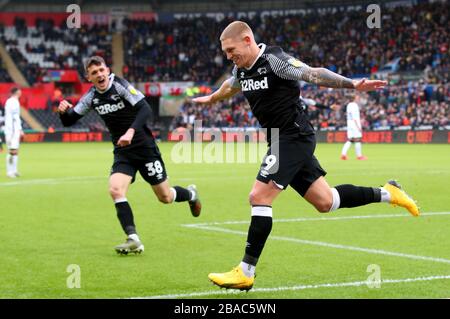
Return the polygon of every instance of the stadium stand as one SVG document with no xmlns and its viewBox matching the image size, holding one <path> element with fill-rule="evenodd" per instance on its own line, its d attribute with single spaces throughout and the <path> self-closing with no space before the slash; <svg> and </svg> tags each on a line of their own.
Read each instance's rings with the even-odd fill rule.
<svg viewBox="0 0 450 319">
<path fill-rule="evenodd" d="M 263 19 L 256 17 L 246 20 L 257 32 L 257 40 L 274 45 L 279 45 L 312 66 L 324 66 L 335 72 L 354 77 L 376 74 L 382 66 L 399 58 L 393 67 L 400 71 L 422 71 L 427 67 L 445 66 L 448 71 L 449 63 L 449 46 L 448 11 L 445 3 L 424 3 L 408 8 L 400 7 L 387 9 L 383 16 L 383 32 L 365 27 L 361 28 L 361 22 L 366 20 L 366 12 L 327 14 L 326 20 L 319 14 L 267 17 Z M 217 37 L 221 29 L 230 21 L 226 19 L 220 23 L 211 18 L 198 18 L 194 19 L 182 19 L 170 24 L 150 23 L 143 21 L 127 21 L 126 44 L 128 74 L 137 81 L 160 80 L 192 80 L 212 83 L 218 78 L 229 63 L 224 61 L 220 52 Z"/>
<path fill-rule="evenodd" d="M 0 82 L 11 82 L 12 80 L 4 66 L 2 60 L 0 60 Z"/>
<path fill-rule="evenodd" d="M 401 7 L 389 10 L 384 16 L 384 32 L 374 31 L 368 28 L 358 28 L 358 23 L 364 20 L 363 13 L 338 13 L 323 19 L 316 15 L 266 18 L 264 21 L 257 18 L 249 21 L 258 32 L 257 36 L 262 42 L 280 45 L 293 55 L 299 57 L 308 64 L 314 66 L 324 65 L 330 70 L 353 77 L 377 76 L 382 66 L 399 57 L 395 70 L 401 72 L 424 71 L 424 77 L 419 81 L 402 82 L 400 87 L 392 85 L 383 91 L 371 94 L 366 107 L 362 112 L 363 126 L 372 129 L 430 125 L 436 128 L 450 125 L 449 116 L 450 92 L 448 83 L 450 79 L 449 71 L 448 16 L 445 3 L 418 4 L 410 8 Z M 240 100 L 232 100 L 213 106 L 206 111 L 187 102 L 182 107 L 172 126 L 191 126 L 194 120 L 202 120 L 204 126 L 243 127 L 255 124 L 248 121 L 242 121 L 239 116 L 247 108 L 245 118 L 251 118 L 251 112 Z M 313 110 L 310 115 L 313 125 L 319 129 L 344 127 L 346 123 L 343 107 L 340 112 L 332 112 L 325 110 Z M 343 91 L 319 91 L 306 88 L 302 95 L 327 105 L 337 103 L 341 105 L 346 99 Z"/>
<path fill-rule="evenodd" d="M 325 20 L 320 12 L 304 15 L 267 16 L 263 19 L 258 15 L 244 20 L 250 23 L 256 32 L 257 41 L 281 46 L 288 52 L 312 66 L 323 66 L 344 75 L 354 77 L 375 77 L 388 78 L 391 85 L 385 90 L 370 95 L 362 114 L 365 125 L 370 128 L 431 125 L 435 127 L 449 125 L 449 32 L 447 2 L 422 3 L 409 7 L 401 6 L 383 9 L 382 31 L 360 26 L 367 17 L 366 11 L 328 13 Z M 190 81 L 215 86 L 218 80 L 231 69 L 231 63 L 226 60 L 220 49 L 218 35 L 231 18 L 226 18 L 219 22 L 213 17 L 178 18 L 171 22 L 134 18 L 124 19 L 122 28 L 124 57 L 123 76 L 132 83 L 178 81 Z M 32 23 L 21 15 L 8 25 L 0 25 L 0 38 L 18 67 L 31 85 L 48 81 L 48 70 L 77 70 L 79 78 L 83 80 L 83 58 L 97 53 L 104 56 L 108 64 L 112 64 L 112 29 L 116 30 L 116 25 L 84 25 L 79 29 L 68 29 L 61 19 L 47 17 L 34 19 Z M 244 99 L 240 97 L 203 109 L 186 101 L 172 122 L 171 127 L 188 126 L 195 120 L 202 120 L 204 126 L 221 127 L 253 127 L 258 125 Z M 47 92 L 45 96 L 28 98 L 30 111 L 45 127 L 61 129 L 61 123 L 53 111 L 61 98 Z M 340 127 L 346 125 L 343 110 L 336 112 L 311 109 L 310 114 L 312 122 L 317 128 Z M 302 95 L 325 104 L 335 103 L 344 106 L 346 99 L 343 92 L 318 90 L 305 86 Z M 86 117 L 76 128 L 105 129 L 93 114 Z M 409 80 L 392 78 L 384 72 L 387 64 L 392 72 L 414 74 Z M 0 62 L 0 82 L 11 82 L 11 78 Z M 83 86 L 81 92 L 63 92 L 75 101 L 87 86 Z"/>
<path fill-rule="evenodd" d="M 108 63 L 111 63 L 111 36 L 107 26 L 99 25 L 94 25 L 90 27 L 84 25 L 79 29 L 72 29 L 68 30 L 66 24 L 62 23 L 59 27 L 52 19 L 36 19 L 34 26 L 27 26 L 24 19 L 16 18 L 14 22 L 14 26 L 7 26 L 0 30 L 0 36 L 7 49 L 14 60 L 31 85 L 42 81 L 47 69 L 77 69 L 80 75 L 80 79 L 84 79 L 83 60 L 89 56 L 94 55 L 102 55 Z"/>
<path fill-rule="evenodd" d="M 162 23 L 139 20 L 125 20 L 126 29 L 124 38 L 126 62 L 124 76 L 135 82 L 150 81 L 189 81 L 213 83 L 224 73 L 228 66 L 221 51 L 217 36 L 229 21 L 228 20 L 218 23 L 212 18 L 198 18 L 194 19 L 182 19 L 172 23 Z"/>
</svg>

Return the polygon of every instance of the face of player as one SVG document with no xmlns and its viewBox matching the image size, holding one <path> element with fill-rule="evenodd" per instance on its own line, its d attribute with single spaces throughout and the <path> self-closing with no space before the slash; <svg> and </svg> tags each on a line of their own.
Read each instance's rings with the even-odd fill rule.
<svg viewBox="0 0 450 319">
<path fill-rule="evenodd" d="M 232 61 L 238 68 L 246 67 L 250 67 L 252 63 L 251 58 L 250 41 L 249 37 L 244 37 L 244 39 L 233 39 L 229 38 L 222 41 L 222 50 L 226 55 L 227 59 Z"/>
<path fill-rule="evenodd" d="M 361 106 L 365 106 L 367 103 L 367 96 L 365 95 L 363 95 L 359 97 L 358 105 L 359 104 Z"/>
<path fill-rule="evenodd" d="M 18 100 L 21 96 L 22 92 L 23 91 L 19 90 L 13 95 L 15 95 Z"/>
<path fill-rule="evenodd" d="M 92 65 L 88 67 L 87 74 L 87 78 L 89 82 L 93 83 L 96 88 L 100 91 L 103 91 L 107 89 L 109 85 L 109 79 L 110 71 L 108 67 L 104 64 L 97 65 L 93 64 Z"/>
</svg>

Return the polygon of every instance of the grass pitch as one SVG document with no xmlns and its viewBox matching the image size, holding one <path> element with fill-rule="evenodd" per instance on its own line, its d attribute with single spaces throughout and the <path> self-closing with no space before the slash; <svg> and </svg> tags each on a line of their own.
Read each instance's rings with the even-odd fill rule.
<svg viewBox="0 0 450 319">
<path fill-rule="evenodd" d="M 257 174 L 259 163 L 241 164 L 177 164 L 171 161 L 171 151 L 175 144 L 159 144 L 172 185 L 185 185 L 196 183 L 204 206 L 200 218 L 192 218 L 186 203 L 167 205 L 159 203 L 148 185 L 139 177 L 131 187 L 127 197 L 133 209 L 138 232 L 145 246 L 143 255 L 118 256 L 112 248 L 125 240 L 108 192 L 108 176 L 112 161 L 112 147 L 110 143 L 49 144 L 22 144 L 19 164 L 22 177 L 14 180 L 5 178 L 5 153 L 0 154 L 0 230 L 2 245 L 0 260 L 0 298 L 127 298 L 131 297 L 234 298 L 450 298 L 450 165 L 450 146 L 444 145 L 364 145 L 363 149 L 369 161 L 356 161 L 352 152 L 348 161 L 339 161 L 340 144 L 319 144 L 315 154 L 328 172 L 327 179 L 330 185 L 349 183 L 357 185 L 379 186 L 394 176 L 419 203 L 424 214 L 418 218 L 411 217 L 406 210 L 383 204 L 374 204 L 352 209 L 342 209 L 330 214 L 320 214 L 291 189 L 283 192 L 274 204 L 274 226 L 258 265 L 254 289 L 248 293 L 220 290 L 208 281 L 207 273 L 228 271 L 240 261 L 243 255 L 250 214 L 248 195 Z M 382 279 L 381 285 L 378 289 L 373 280 L 378 273 Z M 372 280 L 372 289 L 367 284 L 368 278 Z"/>
</svg>

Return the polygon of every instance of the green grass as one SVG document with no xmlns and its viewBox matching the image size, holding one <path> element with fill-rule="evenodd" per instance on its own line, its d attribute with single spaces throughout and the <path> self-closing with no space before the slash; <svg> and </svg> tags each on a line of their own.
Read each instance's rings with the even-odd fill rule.
<svg viewBox="0 0 450 319">
<path fill-rule="evenodd" d="M 366 281 L 370 273 L 366 272 L 368 265 L 375 264 L 380 267 L 382 279 L 400 279 L 450 275 L 450 263 L 350 250 L 348 246 L 450 260 L 450 215 L 427 215 L 413 219 L 405 210 L 384 204 L 374 204 L 353 209 L 343 209 L 328 215 L 319 214 L 291 189 L 283 192 L 274 204 L 274 219 L 337 217 L 368 215 L 404 214 L 404 217 L 276 222 L 258 265 L 254 291 L 247 293 L 225 294 L 207 280 L 207 273 L 228 271 L 239 262 L 243 254 L 248 223 L 215 225 L 221 229 L 238 231 L 234 233 L 185 227 L 184 224 L 236 221 L 248 222 L 250 218 L 248 195 L 260 164 L 176 164 L 170 161 L 172 144 L 160 144 L 172 185 L 197 184 L 203 203 L 201 218 L 192 219 L 186 203 L 163 205 L 157 201 L 150 187 L 139 177 L 127 196 L 133 208 L 138 231 L 146 249 L 143 255 L 118 256 L 112 248 L 125 239 L 117 219 L 113 203 L 109 198 L 107 178 L 112 161 L 112 148 L 109 143 L 49 144 L 25 144 L 21 146 L 20 163 L 21 179 L 11 180 L 5 177 L 5 154 L 0 155 L 0 228 L 2 252 L 0 259 L 0 298 L 113 298 L 215 292 L 220 294 L 204 294 L 200 298 L 450 298 L 450 279 L 391 283 L 383 283 L 380 288 L 369 289 L 366 285 L 327 287 L 261 292 L 259 288 L 285 287 Z M 351 161 L 339 161 L 340 145 L 319 144 L 315 154 L 328 172 L 327 179 L 331 185 L 350 183 L 358 185 L 378 186 L 394 176 L 418 200 L 423 212 L 450 212 L 449 188 L 450 184 L 449 145 L 363 145 L 369 161 L 356 161 L 351 150 Z M 69 274 L 66 270 L 70 264 L 80 265 L 81 273 L 81 289 L 68 289 L 66 282 Z M 345 249 L 307 244 L 304 240 L 344 246 Z M 275 239 L 284 237 L 304 241 L 300 242 Z"/>
</svg>

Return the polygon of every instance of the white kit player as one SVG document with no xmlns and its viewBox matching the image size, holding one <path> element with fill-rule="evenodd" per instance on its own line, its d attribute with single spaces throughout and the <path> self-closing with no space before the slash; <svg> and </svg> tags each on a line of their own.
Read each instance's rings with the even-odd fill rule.
<svg viewBox="0 0 450 319">
<path fill-rule="evenodd" d="M 361 97 L 359 94 L 355 94 L 352 102 L 348 103 L 346 108 L 347 120 L 347 141 L 342 148 L 341 157 L 342 160 L 348 160 L 347 153 L 353 142 L 355 145 L 355 149 L 358 160 L 367 160 L 367 157 L 362 155 L 362 147 L 361 143 L 362 139 L 362 130 L 359 105 L 361 101 Z"/>
<path fill-rule="evenodd" d="M 11 97 L 6 101 L 5 106 L 5 120 L 4 129 L 5 139 L 8 151 L 6 158 L 6 166 L 7 176 L 11 178 L 15 178 L 20 176 L 18 170 L 18 151 L 20 143 L 20 139 L 23 135 L 20 114 L 20 104 L 19 99 L 21 95 L 21 90 L 18 88 L 13 88 L 11 91 Z"/>
</svg>

